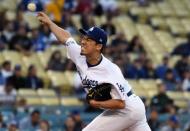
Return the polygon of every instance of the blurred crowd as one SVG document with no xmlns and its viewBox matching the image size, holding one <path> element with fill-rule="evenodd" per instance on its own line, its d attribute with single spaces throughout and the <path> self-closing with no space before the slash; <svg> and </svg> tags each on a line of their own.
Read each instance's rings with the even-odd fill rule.
<svg viewBox="0 0 190 131">
<path fill-rule="evenodd" d="M 147 108 L 150 112 L 148 121 L 153 131 L 160 129 L 162 131 L 180 131 L 180 122 L 177 115 L 179 110 L 171 99 L 166 95 L 166 91 L 190 91 L 190 33 L 188 36 L 188 42 L 179 44 L 174 50 L 168 54 L 163 54 L 162 64 L 158 65 L 155 65 L 153 60 L 149 58 L 145 49 L 142 38 L 137 35 L 132 38 L 132 40 L 128 40 L 124 33 L 118 30 L 113 23 L 112 19 L 122 13 L 118 7 L 116 0 L 33 0 L 37 5 L 37 11 L 45 11 L 56 24 L 69 31 L 74 37 L 79 35 L 76 23 L 71 19 L 72 14 L 80 14 L 80 20 L 81 28 L 87 29 L 92 26 L 96 25 L 93 16 L 99 16 L 106 15 L 106 22 L 100 25 L 108 34 L 111 39 L 107 47 L 104 51 L 104 55 L 119 66 L 126 79 L 160 79 L 161 81 L 157 83 L 158 89 L 158 94 L 151 99 L 150 106 L 147 104 Z M 31 1 L 27 0 L 21 0 L 17 7 L 15 19 L 10 19 L 7 14 L 6 11 L 0 12 L 0 51 L 9 50 L 17 51 L 29 57 L 32 53 L 45 51 L 52 46 L 56 46 L 60 44 L 55 37 L 45 25 L 41 25 L 37 28 L 30 28 L 24 19 L 23 14 L 27 12 L 27 4 Z M 5 61 L 1 64 L 0 73 L 0 105 L 11 105 L 15 106 L 19 109 L 28 103 L 23 99 L 17 102 L 16 100 L 17 90 L 21 88 L 35 89 L 44 88 L 44 81 L 37 74 L 37 68 L 34 64 L 29 66 L 27 72 L 23 75 L 22 65 L 16 65 L 13 69 L 11 61 Z M 11 121 L 10 124 L 3 122 L 3 115 L 0 113 L 0 128 L 7 128 L 11 131 L 13 131 L 18 128 L 23 129 L 30 127 L 33 129 L 41 131 L 46 131 L 50 130 L 50 124 L 48 121 L 40 119 L 40 112 L 36 110 L 31 113 L 28 117 L 18 121 Z M 57 50 L 51 55 L 45 70 L 50 70 L 62 72 L 69 70 L 76 71 L 73 63 L 68 59 L 64 58 L 59 50 Z M 63 128 L 68 131 L 79 131 L 85 126 L 80 117 L 80 112 L 74 111 L 66 120 L 63 124 Z M 158 119 L 159 114 L 163 114 L 168 112 L 169 116 L 166 123 L 161 123 Z M 180 56 L 180 59 L 171 68 L 170 63 L 171 58 L 176 55 Z M 139 3 L 143 5 L 147 5 L 147 0 L 138 0 Z M 185 131 L 190 131 L 190 121 L 185 126 Z"/>
</svg>

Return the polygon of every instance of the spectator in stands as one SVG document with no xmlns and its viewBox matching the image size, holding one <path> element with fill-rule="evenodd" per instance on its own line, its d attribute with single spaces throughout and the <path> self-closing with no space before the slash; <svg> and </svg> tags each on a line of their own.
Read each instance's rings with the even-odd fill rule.
<svg viewBox="0 0 190 131">
<path fill-rule="evenodd" d="M 179 83 L 175 77 L 172 69 L 167 69 L 164 80 L 164 84 L 166 85 L 166 90 L 168 90 L 175 91 L 181 89 L 179 87 Z"/>
<path fill-rule="evenodd" d="M 70 12 L 74 12 L 77 4 L 75 0 L 65 0 L 64 3 L 64 9 L 70 11 Z"/>
<path fill-rule="evenodd" d="M 164 79 L 166 74 L 166 71 L 170 68 L 169 65 L 169 60 L 170 56 L 168 55 L 164 55 L 163 59 L 162 60 L 162 64 L 157 66 L 156 68 L 156 72 L 154 73 L 156 73 L 156 77 L 160 79 Z M 175 69 L 172 70 L 174 75 L 176 79 L 179 79 L 179 77 Z"/>
<path fill-rule="evenodd" d="M 158 94 L 152 97 L 151 101 L 150 106 L 153 110 L 154 107 L 159 113 L 164 113 L 168 112 L 168 107 L 171 105 L 173 105 L 173 100 L 168 97 L 166 93 L 166 88 L 164 84 L 160 81 L 158 81 L 157 84 L 158 90 Z"/>
<path fill-rule="evenodd" d="M 3 116 L 1 112 L 0 113 L 0 130 L 2 128 L 6 128 L 7 126 L 3 119 Z"/>
<path fill-rule="evenodd" d="M 161 123 L 159 122 L 158 118 L 158 114 L 157 110 L 155 110 L 153 109 L 150 114 L 150 118 L 148 119 L 148 123 L 152 131 L 156 131 L 159 127 Z"/>
<path fill-rule="evenodd" d="M 30 40 L 27 36 L 27 33 L 25 25 L 20 25 L 18 30 L 17 32 L 12 38 L 9 44 L 9 48 L 13 50 L 16 50 L 26 55 L 29 55 L 32 48 L 32 44 Z"/>
<path fill-rule="evenodd" d="M 188 37 L 188 41 L 185 43 L 180 44 L 173 50 L 172 55 L 185 55 L 183 54 L 188 55 L 190 55 L 190 32 L 187 37 Z"/>
<path fill-rule="evenodd" d="M 115 0 L 99 0 L 99 2 L 102 7 L 104 11 L 105 12 L 109 12 L 113 14 L 116 14 L 118 8 L 117 1 Z"/>
<path fill-rule="evenodd" d="M 12 21 L 8 21 L 10 22 L 7 22 L 3 31 L 2 30 L 1 38 L 5 44 L 8 44 L 14 35 L 15 34 L 14 29 L 14 23 Z"/>
<path fill-rule="evenodd" d="M 14 69 L 14 71 L 13 75 L 8 78 L 11 79 L 12 85 L 14 85 L 14 88 L 18 90 L 20 88 L 24 88 L 25 84 L 24 85 L 25 79 L 22 75 L 21 65 L 16 65 Z"/>
<path fill-rule="evenodd" d="M 50 126 L 47 120 L 41 120 L 40 123 L 40 127 L 39 131 L 50 131 Z"/>
<path fill-rule="evenodd" d="M 7 11 L 1 11 L 0 14 L 0 19 L 1 17 L 0 22 L 0 31 L 3 31 L 5 24 L 6 26 L 7 20 L 5 16 L 5 12 Z"/>
<path fill-rule="evenodd" d="M 186 69 L 188 70 L 184 71 L 183 76 L 182 87 L 183 91 L 190 91 L 190 69 Z"/>
<path fill-rule="evenodd" d="M 76 8 L 76 13 L 80 14 L 84 12 L 91 13 L 92 11 L 92 0 L 78 0 L 78 2 Z"/>
<path fill-rule="evenodd" d="M 17 100 L 16 107 L 16 113 L 23 113 L 28 112 L 29 106 L 28 108 L 27 102 L 25 98 L 19 98 L 21 99 Z"/>
<path fill-rule="evenodd" d="M 65 120 L 64 125 L 64 130 L 67 131 L 74 131 L 75 122 L 74 121 L 72 118 L 73 117 L 69 117 Z"/>
<path fill-rule="evenodd" d="M 8 131 L 18 131 L 18 126 L 16 121 L 11 121 L 8 126 Z"/>
<path fill-rule="evenodd" d="M 185 124 L 184 129 L 184 131 L 190 131 L 190 120 Z"/>
<path fill-rule="evenodd" d="M 75 124 L 74 123 L 74 127 L 73 131 L 80 131 L 84 128 L 84 124 L 82 120 L 81 121 L 81 117 L 79 111 L 75 110 L 73 112 L 72 110 L 71 116 Z"/>
<path fill-rule="evenodd" d="M 159 130 L 162 131 L 182 131 L 180 130 L 179 121 L 176 116 L 171 116 L 167 122 L 168 123 Z"/>
<path fill-rule="evenodd" d="M 34 51 L 45 51 L 45 49 L 50 45 L 46 43 L 46 39 L 42 39 L 44 38 L 42 34 L 41 35 L 38 29 L 32 29 L 31 32 L 32 35 L 31 38 L 32 47 Z"/>
<path fill-rule="evenodd" d="M 51 16 L 51 17 L 55 23 L 60 24 L 61 22 L 61 12 L 64 6 L 64 0 L 50 0 L 52 1 L 46 4 L 48 5 L 45 5 L 45 9 L 47 14 Z"/>
<path fill-rule="evenodd" d="M 152 79 L 156 78 L 155 71 L 155 69 L 151 60 L 149 59 L 148 58 L 145 62 L 144 66 L 145 74 L 146 78 L 150 79 L 151 77 Z"/>
<path fill-rule="evenodd" d="M 5 105 L 10 106 L 14 106 L 16 103 L 16 97 L 17 93 L 15 89 L 14 90 L 14 85 L 12 85 L 12 83 L 11 79 L 8 78 L 6 81 L 6 84 L 4 88 L 0 88 L 0 105 L 2 105 L 7 106 Z"/>
<path fill-rule="evenodd" d="M 42 79 L 37 76 L 37 70 L 35 66 L 34 65 L 30 65 L 28 69 L 28 74 L 25 81 L 25 87 L 28 88 L 35 89 L 42 88 L 44 84 L 42 80 Z"/>
<path fill-rule="evenodd" d="M 140 6 L 148 6 L 149 4 L 149 0 L 136 0 Z"/>
<path fill-rule="evenodd" d="M 6 80 L 2 74 L 1 70 L 0 72 L 0 87 L 4 86 L 5 84 L 5 80 Z"/>
<path fill-rule="evenodd" d="M 107 34 L 111 36 L 116 34 L 116 27 L 115 26 L 112 22 L 112 16 L 107 16 L 107 20 L 106 23 L 102 24 L 101 27 L 103 29 L 107 32 Z"/>
<path fill-rule="evenodd" d="M 77 34 L 76 27 L 71 17 L 72 15 L 69 11 L 63 10 L 65 11 L 61 11 L 63 12 L 62 15 L 61 23 L 62 27 L 63 28 L 70 32 L 72 35 L 76 35 Z"/>
<path fill-rule="evenodd" d="M 94 1 L 95 3 L 94 2 L 95 6 L 93 10 L 93 14 L 97 16 L 101 16 L 105 13 L 104 12 L 102 5 L 97 1 Z"/>
<path fill-rule="evenodd" d="M 1 72 L 4 79 L 9 78 L 7 77 L 12 76 L 13 73 L 11 69 L 11 62 L 9 61 L 5 61 L 2 63 L 2 67 Z"/>
<path fill-rule="evenodd" d="M 20 131 L 24 131 L 29 130 L 35 131 L 35 130 L 39 129 L 40 125 L 41 115 L 40 117 L 40 112 L 38 110 L 34 110 L 28 118 L 28 116 L 24 118 L 20 121 L 20 123 L 19 127 Z"/>
<path fill-rule="evenodd" d="M 118 33 L 117 32 L 115 39 L 112 40 L 111 45 L 115 47 L 115 46 L 119 46 L 117 45 L 124 43 L 122 44 L 128 45 L 128 42 L 126 38 L 124 33 L 122 32 Z M 126 48 L 126 50 L 127 50 L 127 49 Z"/>
<path fill-rule="evenodd" d="M 82 28 L 86 29 L 86 30 L 95 25 L 95 22 L 92 15 L 90 14 L 87 13 L 89 12 L 85 12 L 81 14 L 81 15 L 80 21 Z"/>
<path fill-rule="evenodd" d="M 161 127 L 161 131 L 181 131 L 179 127 L 179 122 L 177 118 L 175 117 L 170 117 L 170 118 L 167 123 L 167 125 L 162 128 Z"/>
<path fill-rule="evenodd" d="M 142 78 L 146 78 L 146 76 L 145 71 L 141 62 L 139 59 L 135 59 L 132 65 L 128 66 L 125 70 L 124 72 L 124 76 L 127 78 L 138 79 Z"/>
<path fill-rule="evenodd" d="M 53 52 L 48 63 L 47 68 L 48 70 L 59 71 L 64 71 L 66 67 L 66 64 L 64 59 L 60 51 L 58 50 L 57 50 Z"/>
<path fill-rule="evenodd" d="M 183 78 L 182 74 L 188 69 L 190 69 L 190 61 L 189 63 L 190 60 L 188 55 L 182 55 L 182 58 L 176 62 L 175 68 L 181 79 L 182 78 Z"/>
<path fill-rule="evenodd" d="M 57 40 L 53 34 L 52 34 L 50 30 L 46 25 L 42 25 L 41 27 L 40 25 L 40 39 L 39 37 L 41 44 L 45 44 L 45 48 L 47 48 L 54 43 L 58 41 Z"/>
<path fill-rule="evenodd" d="M 167 55 L 165 55 L 162 60 L 162 64 L 157 67 L 156 70 L 156 74 L 157 78 L 164 79 L 166 71 L 169 67 L 169 56 Z"/>
<path fill-rule="evenodd" d="M 143 48 L 143 44 L 139 36 L 135 35 L 137 36 L 134 36 L 129 45 L 128 51 L 130 52 L 137 53 L 144 53 L 145 51 L 144 46 Z"/>
</svg>

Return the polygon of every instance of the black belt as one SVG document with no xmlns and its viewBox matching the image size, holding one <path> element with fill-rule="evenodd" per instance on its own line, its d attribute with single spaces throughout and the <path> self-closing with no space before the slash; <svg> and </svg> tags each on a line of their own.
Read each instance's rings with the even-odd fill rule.
<svg viewBox="0 0 190 131">
<path fill-rule="evenodd" d="M 130 90 L 128 93 L 127 93 L 128 98 L 129 97 L 134 93 Z"/>
</svg>

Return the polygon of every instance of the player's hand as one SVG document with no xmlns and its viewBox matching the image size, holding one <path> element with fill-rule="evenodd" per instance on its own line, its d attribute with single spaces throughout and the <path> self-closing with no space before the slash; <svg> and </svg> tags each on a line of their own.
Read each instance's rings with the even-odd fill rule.
<svg viewBox="0 0 190 131">
<path fill-rule="evenodd" d="M 96 108 L 100 108 L 98 102 L 98 101 L 91 99 L 90 101 L 89 99 L 89 103 L 92 107 Z"/>
<path fill-rule="evenodd" d="M 47 25 L 49 26 L 52 22 L 48 16 L 46 14 L 42 12 L 38 12 L 37 17 L 37 18 L 42 24 Z"/>
</svg>

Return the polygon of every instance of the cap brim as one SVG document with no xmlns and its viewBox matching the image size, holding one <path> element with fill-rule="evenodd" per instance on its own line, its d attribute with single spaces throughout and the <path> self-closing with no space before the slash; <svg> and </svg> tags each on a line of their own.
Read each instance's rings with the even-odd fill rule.
<svg viewBox="0 0 190 131">
<path fill-rule="evenodd" d="M 84 35 L 87 35 L 87 31 L 86 31 L 83 29 L 79 29 L 79 32 Z"/>
</svg>

